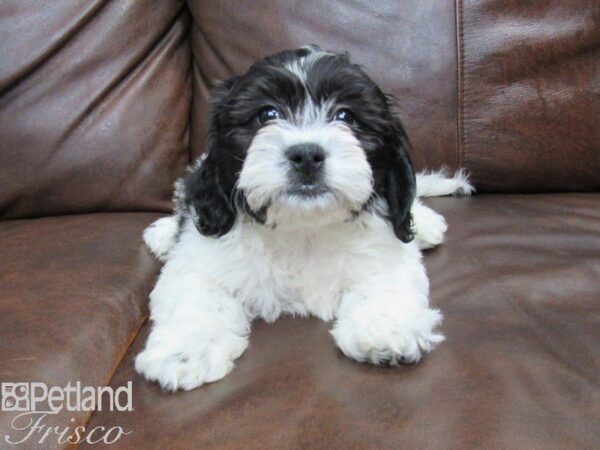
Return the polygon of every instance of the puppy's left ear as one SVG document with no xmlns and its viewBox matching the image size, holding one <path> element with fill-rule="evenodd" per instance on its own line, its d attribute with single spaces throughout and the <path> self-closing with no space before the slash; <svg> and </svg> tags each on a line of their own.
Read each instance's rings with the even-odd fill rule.
<svg viewBox="0 0 600 450">
<path fill-rule="evenodd" d="M 389 157 L 385 184 L 384 182 L 385 197 L 388 204 L 388 217 L 393 227 L 395 235 L 402 241 L 406 243 L 411 241 L 413 237 L 411 208 L 416 195 L 416 182 L 414 170 L 410 157 L 410 144 L 407 135 L 398 121 L 396 126 L 394 126 L 394 136 L 391 140 L 389 149 L 390 153 Z"/>
</svg>

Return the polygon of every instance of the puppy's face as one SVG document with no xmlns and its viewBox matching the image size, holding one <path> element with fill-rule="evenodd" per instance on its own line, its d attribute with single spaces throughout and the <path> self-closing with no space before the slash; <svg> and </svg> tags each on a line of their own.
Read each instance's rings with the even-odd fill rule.
<svg viewBox="0 0 600 450">
<path fill-rule="evenodd" d="M 393 113 L 390 101 L 360 67 L 351 63 L 347 55 L 326 52 L 312 45 L 297 50 L 278 53 L 257 63 L 243 76 L 230 79 L 218 86 L 213 95 L 209 150 L 204 161 L 186 182 L 186 198 L 193 211 L 198 229 L 206 235 L 222 235 L 229 231 L 237 214 L 247 214 L 268 226 L 312 226 L 350 219 L 365 209 L 375 209 L 391 221 L 397 236 L 404 241 L 411 240 L 410 209 L 415 193 L 414 174 L 408 153 L 408 140 L 398 120 Z"/>
</svg>

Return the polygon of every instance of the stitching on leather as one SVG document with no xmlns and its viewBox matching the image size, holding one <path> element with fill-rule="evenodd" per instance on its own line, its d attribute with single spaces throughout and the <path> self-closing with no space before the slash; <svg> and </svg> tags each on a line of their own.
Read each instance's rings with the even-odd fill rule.
<svg viewBox="0 0 600 450">
<path fill-rule="evenodd" d="M 456 29 L 457 63 L 457 144 L 456 167 L 461 169 L 464 162 L 465 143 L 464 128 L 464 95 L 465 89 L 464 84 L 464 61 L 465 51 L 464 47 L 463 0 L 456 0 L 455 5 Z"/>
</svg>

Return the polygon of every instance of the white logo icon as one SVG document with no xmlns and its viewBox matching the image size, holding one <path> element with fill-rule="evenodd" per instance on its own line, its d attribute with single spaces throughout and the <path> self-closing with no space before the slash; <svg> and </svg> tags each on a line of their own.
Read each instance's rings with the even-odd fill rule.
<svg viewBox="0 0 600 450">
<path fill-rule="evenodd" d="M 29 411 L 30 404 L 29 403 L 29 383 L 7 383 L 3 382 L 1 386 L 2 393 L 1 410 L 6 411 Z"/>
</svg>

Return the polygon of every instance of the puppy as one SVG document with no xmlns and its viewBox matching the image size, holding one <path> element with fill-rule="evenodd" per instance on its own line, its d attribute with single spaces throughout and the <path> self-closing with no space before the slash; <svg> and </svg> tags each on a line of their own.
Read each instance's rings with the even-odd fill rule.
<svg viewBox="0 0 600 450">
<path fill-rule="evenodd" d="M 165 264 L 149 299 L 153 327 L 144 351 L 136 357 L 136 371 L 168 390 L 188 390 L 225 377 L 246 348 L 253 318 L 273 322 L 282 314 L 317 317 L 325 321 L 335 321 L 331 332 L 340 351 L 357 361 L 393 365 L 416 362 L 445 338 L 436 330 L 443 316 L 428 305 L 429 283 L 419 250 L 440 244 L 447 226 L 443 217 L 423 205 L 414 197 L 471 192 L 471 187 L 463 173 L 449 179 L 438 173 L 415 178 L 409 154 L 409 141 L 393 109 L 392 101 L 347 55 L 329 52 L 312 45 L 295 50 L 278 53 L 254 64 L 246 74 L 225 81 L 214 89 L 207 151 L 186 178 L 175 185 L 175 215 L 155 221 L 144 233 L 145 243 Z"/>
</svg>

